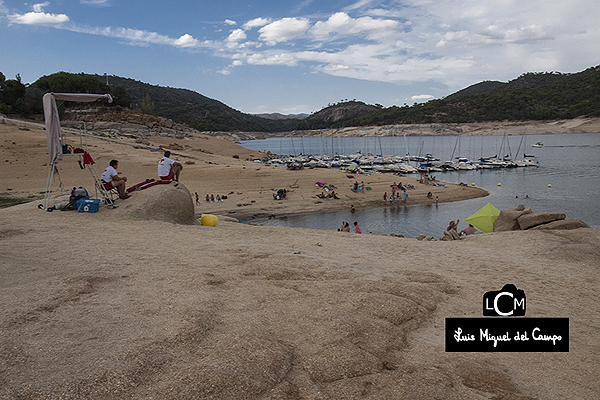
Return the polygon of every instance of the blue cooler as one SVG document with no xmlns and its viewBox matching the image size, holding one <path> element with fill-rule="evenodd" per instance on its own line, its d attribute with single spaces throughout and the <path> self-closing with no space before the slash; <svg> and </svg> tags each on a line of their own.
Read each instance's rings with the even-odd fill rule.
<svg viewBox="0 0 600 400">
<path fill-rule="evenodd" d="M 96 213 L 99 209 L 99 207 L 100 199 L 81 199 L 77 201 L 76 200 L 76 204 L 78 212 Z"/>
</svg>

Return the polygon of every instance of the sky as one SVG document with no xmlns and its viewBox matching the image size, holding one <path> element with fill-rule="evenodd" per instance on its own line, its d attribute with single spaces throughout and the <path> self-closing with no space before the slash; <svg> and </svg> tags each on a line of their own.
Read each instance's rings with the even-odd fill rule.
<svg viewBox="0 0 600 400">
<path fill-rule="evenodd" d="M 600 64 L 600 0 L 314 0 L 201 1 L 107 0 L 55 0 L 36 3 L 0 0 L 0 71 L 10 80 L 20 73 L 23 83 L 32 83 L 42 76 L 61 71 L 117 75 L 156 85 L 190 89 L 246 113 L 272 113 L 294 114 L 315 112 L 330 104 L 353 99 L 387 107 L 442 98 L 465 87 L 486 80 L 509 81 L 526 72 L 577 72 Z"/>
</svg>

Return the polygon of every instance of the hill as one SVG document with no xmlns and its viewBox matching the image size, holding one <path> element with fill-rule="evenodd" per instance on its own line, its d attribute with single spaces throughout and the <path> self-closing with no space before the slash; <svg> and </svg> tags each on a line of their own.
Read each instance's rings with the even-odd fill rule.
<svg viewBox="0 0 600 400">
<path fill-rule="evenodd" d="M 255 115 L 242 113 L 217 100 L 209 98 L 191 90 L 153 85 L 132 79 L 115 76 L 80 74 L 61 72 L 39 78 L 36 82 L 26 87 L 18 80 L 5 80 L 0 72 L 0 112 L 25 115 L 41 113 L 41 97 L 46 91 L 64 92 L 111 93 L 115 99 L 113 106 L 140 109 L 146 114 L 167 118 L 200 131 L 247 132 L 285 132 L 300 130 L 405 124 L 458 123 L 472 123 L 476 122 L 571 119 L 581 116 L 600 117 L 600 65 L 578 73 L 568 74 L 556 72 L 526 73 L 509 82 L 483 81 L 458 91 L 444 98 L 410 106 L 393 106 L 385 108 L 380 105 L 371 105 L 355 100 L 334 104 L 308 116 L 284 116 L 280 114 Z"/>
<path fill-rule="evenodd" d="M 145 113 L 170 119 L 178 123 L 182 123 L 200 131 L 272 131 L 286 125 L 286 121 L 276 121 L 241 112 L 232 108 L 217 100 L 212 99 L 190 90 L 153 85 L 132 79 L 115 76 L 80 74 L 72 74 L 64 72 L 61 72 L 41 77 L 27 89 L 31 92 L 74 92 L 109 93 L 113 95 L 116 105 L 136 109 L 142 109 Z"/>
<path fill-rule="evenodd" d="M 331 105 L 309 116 L 298 124 L 298 129 L 316 129 L 333 128 L 343 126 L 346 122 L 354 120 L 362 116 L 371 114 L 381 109 L 382 106 L 369 105 L 359 101 L 353 100 Z"/>
<path fill-rule="evenodd" d="M 392 106 L 345 122 L 344 126 L 388 125 L 406 123 L 465 123 L 489 121 L 503 121 L 570 119 L 582 116 L 600 117 L 600 65 L 575 74 L 547 73 L 527 73 L 508 83 L 486 81 L 471 86 L 441 99 L 432 100 L 426 103 L 402 107 Z"/>
<path fill-rule="evenodd" d="M 263 118 L 274 120 L 298 119 L 303 119 L 307 117 L 309 115 L 305 114 L 289 114 L 287 115 L 279 113 L 266 113 L 264 114 L 254 114 L 257 116 Z"/>
</svg>

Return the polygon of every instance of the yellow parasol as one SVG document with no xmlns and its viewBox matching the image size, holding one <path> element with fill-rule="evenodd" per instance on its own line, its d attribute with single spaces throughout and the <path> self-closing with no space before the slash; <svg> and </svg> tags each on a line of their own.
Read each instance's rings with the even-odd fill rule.
<svg viewBox="0 0 600 400">
<path fill-rule="evenodd" d="M 493 231 L 493 226 L 495 221 L 501 212 L 494 206 L 490 203 L 488 203 L 474 214 L 464 220 L 469 223 L 483 232 L 488 233 Z"/>
</svg>

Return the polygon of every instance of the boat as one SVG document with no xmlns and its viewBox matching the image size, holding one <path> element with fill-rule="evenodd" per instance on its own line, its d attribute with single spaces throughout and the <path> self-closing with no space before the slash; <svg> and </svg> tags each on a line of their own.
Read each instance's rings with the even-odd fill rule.
<svg viewBox="0 0 600 400">
<path fill-rule="evenodd" d="M 532 147 L 537 148 L 545 147 L 543 146 L 545 145 L 541 142 L 536 142 L 536 143 L 532 145 Z"/>
</svg>

